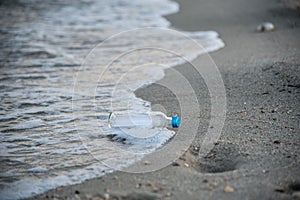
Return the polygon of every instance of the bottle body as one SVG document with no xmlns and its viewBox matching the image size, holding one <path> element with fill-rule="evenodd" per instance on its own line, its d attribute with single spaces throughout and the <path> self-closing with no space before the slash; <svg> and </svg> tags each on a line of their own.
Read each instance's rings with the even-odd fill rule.
<svg viewBox="0 0 300 200">
<path fill-rule="evenodd" d="M 164 113 L 160 112 L 152 112 L 148 113 L 111 113 L 109 117 L 108 122 L 109 127 L 114 128 L 132 128 L 136 127 L 145 128 L 157 128 L 170 127 L 174 127 L 174 118 L 175 116 L 171 117 L 167 117 Z M 176 116 L 176 120 L 177 118 L 179 121 L 179 117 Z M 177 128 L 180 125 L 178 124 Z"/>
</svg>

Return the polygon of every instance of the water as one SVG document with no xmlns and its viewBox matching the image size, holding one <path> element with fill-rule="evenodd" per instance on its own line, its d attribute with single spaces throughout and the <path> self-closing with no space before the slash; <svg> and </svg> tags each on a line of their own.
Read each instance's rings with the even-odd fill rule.
<svg viewBox="0 0 300 200">
<path fill-rule="evenodd" d="M 189 60 L 204 52 L 192 48 L 174 32 L 165 33 L 161 28 L 148 31 L 141 29 L 135 30 L 135 34 L 129 32 L 110 40 L 105 40 L 116 33 L 134 28 L 151 27 L 167 28 L 171 24 L 162 16 L 179 11 L 178 3 L 165 0 L 133 1 L 112 0 L 92 1 L 94 0 L 60 1 L 25 0 L 0 2 L 1 43 L 0 104 L 1 175 L 0 196 L 5 199 L 12 199 L 29 197 L 59 186 L 78 183 L 114 171 L 105 165 L 101 161 L 111 166 L 125 167 L 161 146 L 173 136 L 174 132 L 167 129 L 161 129 L 158 134 L 145 138 L 135 138 L 115 129 L 106 129 L 105 122 L 110 111 L 138 110 L 145 113 L 151 110 L 150 103 L 136 97 L 133 92 L 138 88 L 163 78 L 165 69 L 183 62 L 182 58 L 157 49 L 142 49 L 122 57 L 119 62 L 113 62 L 110 68 L 99 79 L 99 74 L 104 71 L 107 63 L 121 52 L 136 48 L 152 45 L 169 49 L 175 49 Z M 208 52 L 223 47 L 223 43 L 214 31 L 185 33 L 202 44 Z M 89 52 L 101 42 L 101 46 L 97 48 L 86 58 Z M 156 63 L 142 65 L 155 59 Z M 136 130 L 139 134 L 145 130 Z"/>
</svg>

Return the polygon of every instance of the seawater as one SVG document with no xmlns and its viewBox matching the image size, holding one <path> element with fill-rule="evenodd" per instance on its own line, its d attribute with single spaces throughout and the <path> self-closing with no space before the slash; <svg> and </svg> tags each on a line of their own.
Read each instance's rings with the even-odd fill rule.
<svg viewBox="0 0 300 200">
<path fill-rule="evenodd" d="M 135 111 L 146 113 L 151 111 L 151 103 L 135 97 L 134 90 L 164 78 L 164 69 L 186 62 L 182 57 L 190 60 L 204 52 L 194 49 L 175 32 L 165 30 L 171 25 L 163 16 L 179 11 L 178 3 L 166 0 L 105 0 L 99 1 L 93 0 L 59 1 L 26 0 L 12 1 L 7 0 L 0 3 L 1 58 L 0 87 L 0 138 L 1 142 L 0 151 L 1 160 L 0 195 L 2 199 L 15 199 L 29 197 L 63 185 L 74 184 L 112 172 L 111 166 L 125 167 L 160 147 L 174 135 L 173 131 L 164 128 L 152 137 L 135 137 L 120 130 L 106 128 L 106 122 L 109 112 L 116 111 L 122 112 Z M 223 42 L 214 31 L 200 31 L 198 32 L 184 32 L 185 35 L 200 43 L 206 51 L 213 51 L 223 47 Z M 179 54 L 175 56 L 169 51 L 163 51 L 162 49 L 174 50 Z M 146 130 L 134 130 L 140 134 Z M 123 52 L 131 52 L 120 57 Z M 142 48 L 155 46 L 160 48 Z"/>
</svg>

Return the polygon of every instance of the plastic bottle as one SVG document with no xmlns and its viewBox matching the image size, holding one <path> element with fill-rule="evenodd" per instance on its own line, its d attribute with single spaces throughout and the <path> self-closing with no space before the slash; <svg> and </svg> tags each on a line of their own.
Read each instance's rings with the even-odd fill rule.
<svg viewBox="0 0 300 200">
<path fill-rule="evenodd" d="M 108 126 L 111 128 L 132 128 L 136 127 L 149 128 L 161 128 L 165 127 L 174 128 L 178 128 L 180 125 L 180 118 L 176 115 L 175 115 L 171 117 L 167 117 L 164 113 L 160 112 L 153 112 L 149 113 L 110 113 L 108 120 Z"/>
</svg>

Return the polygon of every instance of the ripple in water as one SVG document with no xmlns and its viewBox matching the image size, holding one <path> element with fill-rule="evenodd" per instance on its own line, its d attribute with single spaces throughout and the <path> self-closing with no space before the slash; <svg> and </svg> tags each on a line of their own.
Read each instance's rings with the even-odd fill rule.
<svg viewBox="0 0 300 200">
<path fill-rule="evenodd" d="M 111 40 L 105 40 L 116 33 L 134 28 L 151 27 L 166 28 L 171 24 L 162 16 L 179 11 L 177 3 L 166 0 L 137 1 L 108 0 L 98 1 L 89 0 L 63 1 L 58 0 L 49 2 L 38 0 L 28 0 L 10 1 L 6 0 L 0 3 L 1 40 L 0 105 L 1 174 L 0 196 L 5 199 L 12 199 L 29 197 L 59 186 L 79 183 L 85 180 L 100 176 L 113 171 L 98 160 L 106 161 L 121 166 L 127 166 L 146 153 L 152 152 L 172 137 L 173 131 L 165 129 L 153 138 L 140 139 L 128 136 L 117 130 L 106 130 L 100 122 L 106 120 L 107 113 L 112 111 L 111 102 L 114 111 L 137 110 L 148 113 L 151 109 L 150 103 L 136 97 L 133 92 L 138 88 L 163 78 L 165 69 L 184 61 L 179 57 L 156 49 L 141 49 L 114 61 L 99 82 L 99 74 L 94 71 L 103 71 L 110 60 L 124 52 L 148 46 L 167 49 L 175 49 L 179 55 L 191 59 L 202 53 L 194 49 L 171 32 L 167 35 L 161 34 L 160 29 L 154 29 L 150 32 L 139 29 L 133 35 L 129 32 L 122 37 Z M 223 43 L 214 31 L 194 32 L 185 34 L 202 44 L 207 51 L 212 51 L 223 47 Z M 101 41 L 102 45 L 93 51 L 99 57 L 91 60 L 83 58 Z M 161 65 L 151 65 L 133 69 L 134 67 L 153 62 L 154 60 Z M 73 95 L 73 85 L 78 71 L 76 86 Z M 115 81 L 122 77 L 120 83 L 116 86 Z M 140 152 L 139 157 L 129 152 Z M 114 151 L 118 147 L 123 151 Z M 84 67 L 80 67 L 82 62 Z M 72 106 L 72 96 L 74 101 Z"/>
</svg>

